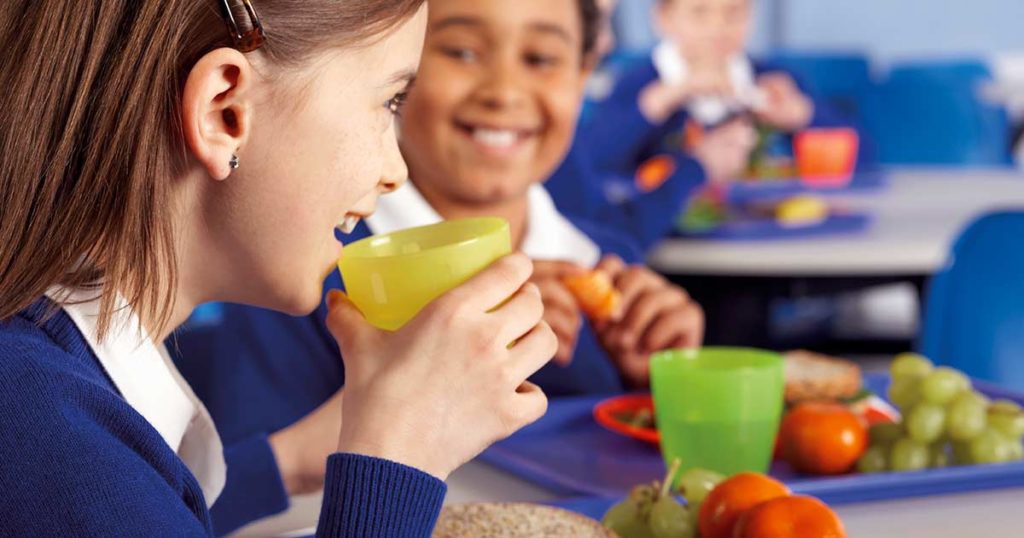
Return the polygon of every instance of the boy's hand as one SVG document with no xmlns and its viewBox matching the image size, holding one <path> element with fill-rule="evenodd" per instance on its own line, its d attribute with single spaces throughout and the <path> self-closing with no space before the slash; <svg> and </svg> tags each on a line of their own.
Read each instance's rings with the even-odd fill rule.
<svg viewBox="0 0 1024 538">
<path fill-rule="evenodd" d="M 736 93 L 725 69 L 701 69 L 693 71 L 685 82 L 681 84 L 669 84 L 657 79 L 642 90 L 639 99 L 639 105 L 641 112 L 651 124 L 662 124 L 677 111 L 686 106 L 687 102 L 696 97 L 703 97 L 712 96 L 727 97 Z"/>
<path fill-rule="evenodd" d="M 703 341 L 704 317 L 702 309 L 680 288 L 643 266 L 626 266 L 619 258 L 612 256 L 604 259 L 597 267 L 611 275 L 621 295 L 624 314 L 618 321 L 595 323 L 595 330 L 603 346 L 607 349 L 627 384 L 632 387 L 644 387 L 648 385 L 650 368 L 649 362 L 651 353 L 665 349 L 699 347 Z"/>
<path fill-rule="evenodd" d="M 757 143 L 757 132 L 747 119 L 736 119 L 705 133 L 692 151 L 693 157 L 699 161 L 703 168 L 709 182 L 718 183 L 730 181 L 739 177 L 746 169 L 750 155 Z"/>
<path fill-rule="evenodd" d="M 639 109 L 648 122 L 655 125 L 659 125 L 665 122 L 677 111 L 682 108 L 690 96 L 688 85 L 668 84 L 657 79 L 649 84 L 641 91 L 638 102 Z"/>
<path fill-rule="evenodd" d="M 576 300 L 562 282 L 562 277 L 583 271 L 580 266 L 567 261 L 546 261 L 534 260 L 534 274 L 530 279 L 540 291 L 544 307 L 544 319 L 550 326 L 558 340 L 558 348 L 553 361 L 560 366 L 567 366 L 572 360 L 582 322 L 581 312 Z"/>
<path fill-rule="evenodd" d="M 687 89 L 689 98 L 700 97 L 716 97 L 727 98 L 735 96 L 736 92 L 729 71 L 727 59 L 714 58 L 707 60 L 690 62 L 690 73 L 685 85 Z"/>
<path fill-rule="evenodd" d="M 794 80 L 787 74 L 778 72 L 763 74 L 756 83 L 767 100 L 755 113 L 759 120 L 773 127 L 789 132 L 798 131 L 809 126 L 813 117 L 814 105 L 812 101 L 800 91 Z"/>
</svg>

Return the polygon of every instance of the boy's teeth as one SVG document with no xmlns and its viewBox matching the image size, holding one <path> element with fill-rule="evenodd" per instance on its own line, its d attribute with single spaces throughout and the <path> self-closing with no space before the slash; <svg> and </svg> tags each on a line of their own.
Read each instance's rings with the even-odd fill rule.
<svg viewBox="0 0 1024 538">
<path fill-rule="evenodd" d="M 335 227 L 343 234 L 350 234 L 354 231 L 360 220 L 360 217 L 356 216 L 346 216 L 344 220 Z"/>
<path fill-rule="evenodd" d="M 501 148 L 506 148 L 512 146 L 516 141 L 518 137 L 516 132 L 511 130 L 499 130 L 478 128 L 473 131 L 473 138 L 480 143 L 489 146 Z"/>
</svg>

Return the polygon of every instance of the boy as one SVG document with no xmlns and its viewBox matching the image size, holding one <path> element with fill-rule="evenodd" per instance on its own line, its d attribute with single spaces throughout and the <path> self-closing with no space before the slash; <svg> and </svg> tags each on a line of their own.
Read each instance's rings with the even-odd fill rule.
<svg viewBox="0 0 1024 538">
<path fill-rule="evenodd" d="M 636 192 L 617 195 L 621 200 L 606 199 L 604 205 L 592 201 L 581 213 L 591 215 L 609 211 L 608 204 L 632 204 L 631 213 L 646 222 L 631 227 L 645 244 L 650 244 L 666 232 L 687 198 L 680 194 L 692 192 L 694 183 L 704 179 L 714 182 L 731 181 L 746 169 L 750 153 L 756 143 L 755 123 L 789 133 L 813 126 L 841 125 L 837 118 L 803 93 L 789 74 L 752 62 L 743 51 L 751 28 L 752 0 L 659 0 L 654 10 L 655 23 L 664 39 L 654 50 L 650 58 L 623 74 L 609 98 L 594 105 L 591 119 L 581 128 L 580 141 L 586 147 L 594 169 L 627 172 L 670 158 L 676 170 L 692 170 L 688 173 L 654 174 L 655 178 L 642 178 Z M 608 193 L 607 185 L 592 185 L 601 178 L 594 174 L 573 174 L 578 184 L 559 188 L 569 191 L 574 188 Z M 579 186 L 579 178 L 590 179 L 591 186 Z M 694 159 L 703 166 L 692 172 Z M 703 136 L 693 136 L 694 131 L 703 131 Z M 654 197 L 642 194 L 652 190 Z"/>
</svg>

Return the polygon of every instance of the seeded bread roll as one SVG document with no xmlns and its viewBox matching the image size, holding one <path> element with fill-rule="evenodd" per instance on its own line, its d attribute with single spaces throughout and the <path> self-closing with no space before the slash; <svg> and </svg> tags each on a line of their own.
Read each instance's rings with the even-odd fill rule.
<svg viewBox="0 0 1024 538">
<path fill-rule="evenodd" d="M 785 354 L 785 400 L 790 403 L 808 400 L 818 400 L 822 399 L 835 400 L 850 398 L 858 394 L 862 387 L 861 371 L 858 365 L 850 361 L 806 351 L 793 351 Z"/>
<path fill-rule="evenodd" d="M 434 538 L 613 538 L 617 536 L 596 521 L 568 511 L 540 505 L 521 503 L 472 503 L 445 507 L 441 514 L 433 534 Z"/>
</svg>

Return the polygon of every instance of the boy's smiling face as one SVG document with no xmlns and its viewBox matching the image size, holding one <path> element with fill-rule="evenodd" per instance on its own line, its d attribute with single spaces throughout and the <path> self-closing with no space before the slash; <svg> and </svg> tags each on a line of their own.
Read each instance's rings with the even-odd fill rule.
<svg viewBox="0 0 1024 538">
<path fill-rule="evenodd" d="M 564 156 L 572 140 L 587 74 L 582 61 L 583 30 L 577 0 L 430 0 L 427 40 L 415 88 L 411 93 L 401 116 L 401 146 L 409 166 L 411 179 L 422 189 L 462 205 L 495 205 L 524 194 L 531 184 L 546 179 Z"/>
<path fill-rule="evenodd" d="M 752 12 L 752 0 L 662 0 L 655 11 L 656 22 L 662 35 L 678 45 L 687 59 L 692 62 L 703 63 L 711 63 L 720 62 L 732 56 L 743 52 L 750 31 Z"/>
</svg>

